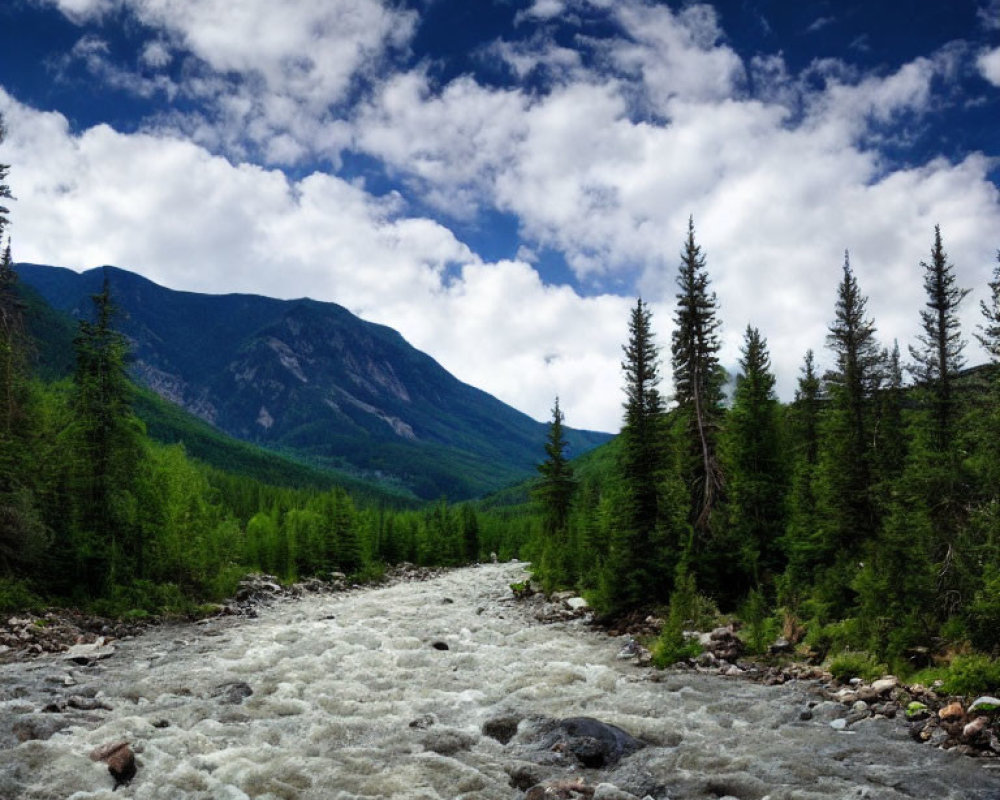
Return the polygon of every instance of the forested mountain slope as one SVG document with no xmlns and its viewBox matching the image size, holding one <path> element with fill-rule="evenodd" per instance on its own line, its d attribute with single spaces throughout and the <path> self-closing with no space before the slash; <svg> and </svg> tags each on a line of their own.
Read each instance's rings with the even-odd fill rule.
<svg viewBox="0 0 1000 800">
<path fill-rule="evenodd" d="M 133 345 L 132 373 L 138 381 L 231 436 L 328 467 L 366 477 L 386 478 L 427 499 L 444 495 L 456 499 L 478 495 L 530 474 L 539 460 L 547 426 L 453 377 L 430 357 L 410 346 L 395 330 L 361 320 L 339 305 L 304 299 L 286 301 L 251 295 L 209 295 L 169 290 L 125 270 L 107 267 L 79 274 L 67 269 L 24 264 L 17 267 L 21 280 L 38 291 L 55 308 L 76 316 L 86 313 L 106 275 L 121 315 L 117 325 Z M 566 432 L 573 453 L 582 453 L 609 438 L 607 434 L 579 431 Z"/>
</svg>

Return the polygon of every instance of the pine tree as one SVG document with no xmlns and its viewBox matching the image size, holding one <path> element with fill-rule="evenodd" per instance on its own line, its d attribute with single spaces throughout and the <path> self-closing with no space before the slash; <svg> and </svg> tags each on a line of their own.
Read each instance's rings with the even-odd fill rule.
<svg viewBox="0 0 1000 800">
<path fill-rule="evenodd" d="M 961 336 L 958 309 L 969 290 L 957 288 L 953 267 L 944 251 L 939 226 L 935 226 L 935 235 L 930 262 L 921 262 L 924 272 L 924 287 L 927 294 L 926 308 L 920 312 L 923 333 L 918 336 L 920 347 L 909 347 L 914 363 L 911 369 L 917 381 L 929 395 L 935 445 L 939 452 L 945 452 L 953 444 L 956 413 L 953 388 L 954 378 L 964 365 L 962 354 L 965 344 Z"/>
<path fill-rule="evenodd" d="M 894 341 L 893 349 L 883 356 L 884 385 L 877 392 L 877 407 L 874 464 L 874 473 L 878 487 L 879 502 L 883 505 L 887 503 L 895 482 L 901 475 L 905 465 L 907 450 L 907 440 L 903 412 L 903 372 L 898 341 Z"/>
<path fill-rule="evenodd" d="M 988 284 L 990 291 L 989 300 L 980 300 L 980 307 L 984 322 L 977 327 L 976 338 L 989 354 L 993 362 L 1000 362 L 1000 250 L 997 250 L 997 265 L 994 269 L 991 280 Z"/>
<path fill-rule="evenodd" d="M 663 546 L 659 539 L 660 491 L 664 468 L 663 427 L 663 404 L 657 386 L 659 379 L 658 349 L 653 340 L 651 313 L 640 298 L 631 314 L 628 344 L 623 347 L 625 358 L 622 364 L 626 395 L 624 423 L 620 436 L 622 442 L 618 467 L 621 488 L 617 518 L 600 581 L 598 605 L 607 613 L 616 614 L 666 596 L 669 591 L 668 574 L 662 570 Z"/>
<path fill-rule="evenodd" d="M 76 439 L 78 458 L 75 468 L 79 508 L 79 532 L 84 538 L 79 547 L 85 558 L 84 570 L 92 593 L 103 591 L 106 580 L 113 584 L 144 575 L 143 543 L 135 520 L 133 484 L 142 461 L 142 427 L 131 408 L 131 386 L 126 371 L 127 341 L 112 325 L 118 311 L 111 298 L 109 279 L 105 276 L 102 291 L 92 296 L 96 319 L 81 321 L 74 344 L 76 352 L 73 405 L 76 418 Z"/>
<path fill-rule="evenodd" d="M 874 539 L 879 529 L 875 500 L 873 473 L 873 436 L 874 398 L 882 377 L 882 352 L 876 343 L 874 323 L 866 317 L 867 298 L 862 295 L 850 266 L 849 257 L 845 254 L 842 280 L 839 284 L 835 318 L 826 341 L 835 355 L 835 368 L 825 375 L 830 404 L 823 416 L 816 480 L 817 522 L 821 527 L 816 540 L 818 547 L 813 556 L 816 567 L 816 592 L 834 614 L 847 614 L 855 600 L 853 586 L 861 547 Z"/>
<path fill-rule="evenodd" d="M 842 281 L 839 286 L 835 320 L 826 341 L 836 358 L 836 367 L 825 376 L 831 402 L 830 425 L 824 437 L 828 456 L 826 476 L 832 485 L 828 498 L 833 507 L 833 545 L 838 548 L 849 547 L 872 536 L 876 528 L 871 492 L 871 437 L 872 401 L 881 380 L 882 354 L 877 344 L 874 323 L 866 317 L 867 298 L 862 295 L 850 266 L 849 257 L 845 252 Z"/>
<path fill-rule="evenodd" d="M 727 419 L 724 444 L 731 535 L 742 554 L 741 571 L 730 571 L 729 594 L 735 596 L 770 582 L 784 565 L 778 542 L 784 530 L 786 470 L 779 425 L 779 405 L 774 392 L 775 379 L 771 371 L 767 344 L 757 328 L 747 326 L 732 408 Z M 730 552 L 729 563 L 736 562 Z"/>
<path fill-rule="evenodd" d="M 685 479 L 691 493 L 691 521 L 696 531 L 704 537 L 709 531 L 712 513 L 721 499 L 723 479 L 716 452 L 718 432 L 723 411 L 723 393 L 724 373 L 718 362 L 720 322 L 717 317 L 718 302 L 715 293 L 709 291 L 709 280 L 701 247 L 695 243 L 693 219 L 689 219 L 688 234 L 682 254 L 677 283 L 679 288 L 671 350 L 675 400 L 689 462 L 684 471 Z"/>
<path fill-rule="evenodd" d="M 546 458 L 537 468 L 541 476 L 532 493 L 542 512 L 542 537 L 539 576 L 546 590 L 573 585 L 577 578 L 572 567 L 574 559 L 570 549 L 569 525 L 571 506 L 576 486 L 572 468 L 566 455 L 567 444 L 563 431 L 563 416 L 557 396 L 555 401 L 545 447 Z"/>
<path fill-rule="evenodd" d="M 823 402 L 822 383 L 816 372 L 813 350 L 806 352 L 793 403 L 789 411 L 791 447 L 793 466 L 788 500 L 787 523 L 781 548 L 789 563 L 781 582 L 779 601 L 791 610 L 796 611 L 803 596 L 812 584 L 814 571 L 821 562 L 823 549 L 821 541 L 816 492 L 816 476 L 819 457 L 820 415 Z"/>
</svg>

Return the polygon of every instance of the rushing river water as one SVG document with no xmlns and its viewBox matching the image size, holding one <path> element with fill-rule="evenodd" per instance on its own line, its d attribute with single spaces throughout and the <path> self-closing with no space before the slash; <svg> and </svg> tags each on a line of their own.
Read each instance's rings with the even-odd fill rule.
<svg viewBox="0 0 1000 800">
<path fill-rule="evenodd" d="M 1000 774 L 979 761 L 911 743 L 898 723 L 871 720 L 838 732 L 819 714 L 804 722 L 799 714 L 813 696 L 806 685 L 764 687 L 741 680 L 683 672 L 658 673 L 615 659 L 621 644 L 576 622 L 539 625 L 512 599 L 508 583 L 524 578 L 523 565 L 499 564 L 457 570 L 425 582 L 285 601 L 264 610 L 257 620 L 222 619 L 158 630 L 118 645 L 114 656 L 83 668 L 56 656 L 0 666 L 0 799 L 120 798 L 242 800 L 246 798 L 520 798 L 528 781 L 582 777 L 589 786 L 607 782 L 639 797 L 811 800 L 815 798 L 1000 798 Z M 648 745 L 601 772 L 578 767 L 536 744 L 547 720 L 583 716 L 615 724 Z M 131 742 L 139 766 L 135 779 L 116 790 L 106 766 L 87 757 L 95 747 L 119 740 Z M 18 743 L 11 727 L 19 720 L 40 723 L 69 719 L 70 725 L 45 739 Z M 98 708 L 43 715 L 41 708 L 71 696 L 87 698 Z M 505 719 L 514 737 L 505 744 L 482 731 L 487 722 Z M 627 798 L 604 785 L 597 796 Z"/>
</svg>

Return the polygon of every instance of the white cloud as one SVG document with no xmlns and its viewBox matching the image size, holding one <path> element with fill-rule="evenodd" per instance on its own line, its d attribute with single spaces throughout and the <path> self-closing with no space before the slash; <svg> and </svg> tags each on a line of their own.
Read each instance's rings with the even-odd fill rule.
<svg viewBox="0 0 1000 800">
<path fill-rule="evenodd" d="M 977 65 L 983 77 L 996 87 L 1000 87 L 1000 46 L 994 49 L 986 51 L 980 54 L 977 60 Z"/>
<path fill-rule="evenodd" d="M 280 171 L 233 164 L 189 142 L 146 134 L 125 135 L 101 125 L 73 135 L 64 116 L 27 109 L 0 89 L 0 110 L 10 130 L 1 155 L 15 166 L 12 178 L 18 198 L 11 215 L 16 259 L 82 269 L 109 263 L 130 269 L 171 288 L 211 292 L 253 292 L 279 297 L 310 296 L 339 303 L 369 319 L 390 325 L 458 376 L 545 421 L 555 394 L 561 395 L 568 420 L 576 427 L 617 428 L 619 421 L 618 361 L 629 301 L 612 295 L 583 299 L 569 288 L 544 287 L 534 269 L 522 262 L 483 263 L 445 227 L 430 219 L 407 216 L 400 196 L 373 197 L 357 185 L 318 172 L 292 183 Z M 458 268 L 460 277 L 449 279 L 446 271 Z"/>
<path fill-rule="evenodd" d="M 537 19 L 546 20 L 551 19 L 565 13 L 566 9 L 566 4 L 565 0 L 534 0 L 533 4 L 528 8 L 518 12 L 515 18 L 515 23 L 518 24 L 528 19 Z"/>
<path fill-rule="evenodd" d="M 990 30 L 995 30 L 1000 29 L 1000 0 L 985 0 L 978 10 L 978 15 L 980 22 L 985 29 Z"/>
<path fill-rule="evenodd" d="M 887 74 L 866 75 L 838 60 L 817 60 L 802 74 L 791 74 L 781 55 L 762 55 L 745 65 L 727 45 L 711 7 L 693 4 L 678 12 L 639 0 L 539 0 L 529 9 L 536 18 L 601 16 L 618 34 L 557 44 L 546 33 L 489 48 L 534 88 L 495 88 L 466 75 L 436 87 L 425 67 L 383 75 L 363 102 L 344 115 L 333 110 L 351 84 L 412 35 L 414 20 L 370 0 L 340 0 L 327 4 L 247 2 L 221 27 L 222 1 L 120 0 L 153 29 L 172 57 L 195 64 L 182 88 L 145 81 L 135 91 L 176 91 L 212 101 L 200 114 L 159 117 L 147 133 L 127 137 L 101 126 L 71 137 L 61 117 L 33 112 L 6 98 L 16 176 L 15 246 L 19 258 L 86 266 L 109 262 L 138 270 L 175 288 L 311 295 L 336 301 L 397 329 L 461 377 L 544 419 L 557 392 L 572 425 L 615 429 L 620 421 L 620 355 L 630 301 L 604 293 L 585 300 L 566 287 L 545 286 L 530 264 L 538 252 L 557 251 L 589 290 L 630 295 L 639 289 L 652 304 L 661 341 L 669 344 L 676 268 L 689 214 L 693 214 L 725 325 L 724 363 L 734 366 L 747 322 L 767 336 L 783 397 L 790 398 L 804 351 L 813 347 L 821 364 L 845 247 L 885 344 L 913 342 L 924 300 L 919 262 L 927 258 L 935 224 L 940 224 L 961 285 L 982 290 L 992 269 L 1000 224 L 1000 197 L 988 174 L 996 165 L 976 153 L 954 164 L 941 158 L 899 169 L 881 158 L 879 146 L 933 109 L 967 53 L 953 47 L 916 59 Z M 486 208 L 516 217 L 521 235 L 519 260 L 486 264 L 439 221 L 411 215 L 412 199 L 467 220 Z M 378 159 L 404 194 L 373 197 L 360 186 L 320 172 L 293 182 L 280 172 L 238 162 L 255 154 L 264 164 L 284 164 L 349 147 Z M 88 54 L 107 80 L 122 80 L 94 45 Z M 324 14 L 332 8 L 357 14 L 336 30 Z M 74 15 L 99 14 L 107 4 L 77 0 Z M 975 295 L 965 305 L 965 332 L 977 322 Z M 988 80 L 997 51 L 977 62 Z M 290 56 L 318 52 L 313 63 Z"/>
<path fill-rule="evenodd" d="M 848 247 L 886 343 L 912 341 L 924 300 L 918 265 L 929 249 L 934 224 L 940 223 L 964 286 L 983 287 L 1000 223 L 1000 199 L 988 176 L 992 163 L 976 154 L 956 164 L 941 159 L 899 170 L 886 165 L 873 145 L 897 133 L 896 120 L 926 114 L 935 104 L 934 83 L 954 75 L 960 52 L 953 48 L 915 60 L 882 77 L 859 75 L 840 62 L 818 62 L 801 78 L 790 76 L 780 56 L 754 62 L 756 99 L 746 96 L 738 58 L 721 43 L 714 17 L 703 10 L 687 17 L 640 3 L 618 3 L 613 10 L 627 35 L 599 46 L 619 77 L 575 67 L 541 97 L 485 87 L 465 77 L 435 93 L 419 73 L 393 77 L 357 119 L 357 144 L 416 181 L 426 200 L 448 208 L 439 198 L 497 208 L 517 216 L 527 246 L 557 249 L 584 282 L 629 292 L 637 272 L 643 295 L 662 307 L 659 323 L 668 339 L 675 270 L 688 215 L 693 213 L 726 323 L 724 361 L 735 365 L 743 327 L 751 321 L 769 338 L 784 397 L 790 397 L 803 352 L 813 347 L 821 361 L 844 249 Z M 966 331 L 976 323 L 974 300 L 966 307 Z"/>
<path fill-rule="evenodd" d="M 173 56 L 168 45 L 164 41 L 148 41 L 143 47 L 140 53 L 140 61 L 147 66 L 154 69 L 162 69 L 169 65 L 173 60 Z"/>
<path fill-rule="evenodd" d="M 185 77 L 180 84 L 169 82 L 163 74 L 152 78 L 116 67 L 90 52 L 77 53 L 96 75 L 120 87 L 148 96 L 155 88 L 187 96 L 205 104 L 202 114 L 164 116 L 159 123 L 242 158 L 252 148 L 274 163 L 288 163 L 315 152 L 336 158 L 342 138 L 325 136 L 322 128 L 336 120 L 330 110 L 345 101 L 355 80 L 375 73 L 388 53 L 406 47 L 415 28 L 416 14 L 376 0 L 285 0 L 279 3 L 263 0 L 133 0 L 48 0 L 75 22 L 99 24 L 113 4 L 129 10 L 142 25 L 154 30 L 154 37 L 142 50 L 140 59 L 147 68 L 166 68 L 177 53 L 186 61 Z M 272 137 L 284 137 L 285 145 L 271 146 Z M 210 136 L 205 129 L 206 124 L 216 129 Z"/>
</svg>

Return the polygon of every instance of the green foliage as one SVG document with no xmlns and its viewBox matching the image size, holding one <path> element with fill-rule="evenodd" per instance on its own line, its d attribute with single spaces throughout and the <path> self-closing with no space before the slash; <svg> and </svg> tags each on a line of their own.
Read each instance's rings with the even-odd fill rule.
<svg viewBox="0 0 1000 800">
<path fill-rule="evenodd" d="M 868 681 L 874 680 L 887 673 L 888 669 L 885 664 L 879 662 L 875 656 L 868 652 L 847 650 L 841 652 L 831 660 L 828 668 L 834 678 L 843 682 L 856 677 Z"/>
<path fill-rule="evenodd" d="M 552 418 L 545 447 L 546 458 L 538 467 L 540 476 L 533 490 L 532 495 L 540 510 L 542 518 L 542 541 L 537 548 L 540 552 L 534 571 L 547 593 L 577 583 L 577 578 L 571 545 L 570 516 L 576 485 L 572 467 L 566 456 L 567 443 L 563 434 L 563 417 L 557 396 L 552 412 Z"/>
<path fill-rule="evenodd" d="M 0 613 L 5 613 L 17 611 L 39 610 L 44 606 L 44 602 L 31 588 L 28 582 L 20 578 L 0 576 Z"/>
<path fill-rule="evenodd" d="M 964 615 L 966 627 L 972 644 L 980 650 L 996 653 L 1000 645 L 1000 564 L 990 564 L 985 571 L 981 585 L 975 593 Z"/>
<path fill-rule="evenodd" d="M 752 589 L 739 611 L 739 618 L 744 622 L 743 638 L 749 652 L 758 655 L 767 653 L 769 646 L 778 636 L 781 630 L 780 623 L 772 613 L 765 595 L 760 589 Z"/>
<path fill-rule="evenodd" d="M 785 529 L 785 502 L 787 475 L 777 402 L 766 342 L 756 328 L 747 327 L 733 405 L 728 417 L 722 441 L 723 462 L 727 476 L 729 532 L 739 552 L 738 560 L 731 549 L 718 560 L 730 569 L 715 569 L 717 580 L 723 584 L 717 592 L 721 599 L 731 601 L 747 590 L 748 579 L 753 585 L 770 584 L 784 566 L 784 555 L 778 546 Z"/>
<path fill-rule="evenodd" d="M 980 654 L 958 655 L 952 662 L 943 676 L 941 690 L 947 694 L 971 696 L 994 693 L 1000 690 L 1000 659 L 996 659 Z"/>
<path fill-rule="evenodd" d="M 682 563 L 677 570 L 671 595 L 667 617 L 662 630 L 652 649 L 653 664 L 661 668 L 696 656 L 703 650 L 697 640 L 688 638 L 684 634 L 685 630 L 695 630 L 711 627 L 717 612 L 709 601 L 698 593 L 694 577 Z"/>
<path fill-rule="evenodd" d="M 712 515 L 722 500 L 723 476 L 717 453 L 717 440 L 722 421 L 724 404 L 723 388 L 725 373 L 719 364 L 718 355 L 720 346 L 717 296 L 710 289 L 704 254 L 695 240 L 693 221 L 691 217 L 677 277 L 678 292 L 671 347 L 675 402 L 682 427 L 678 440 L 680 459 L 680 473 L 689 493 L 689 521 L 701 540 L 707 539 L 712 527 Z M 712 543 L 694 540 L 699 548 L 710 548 Z"/>
</svg>

